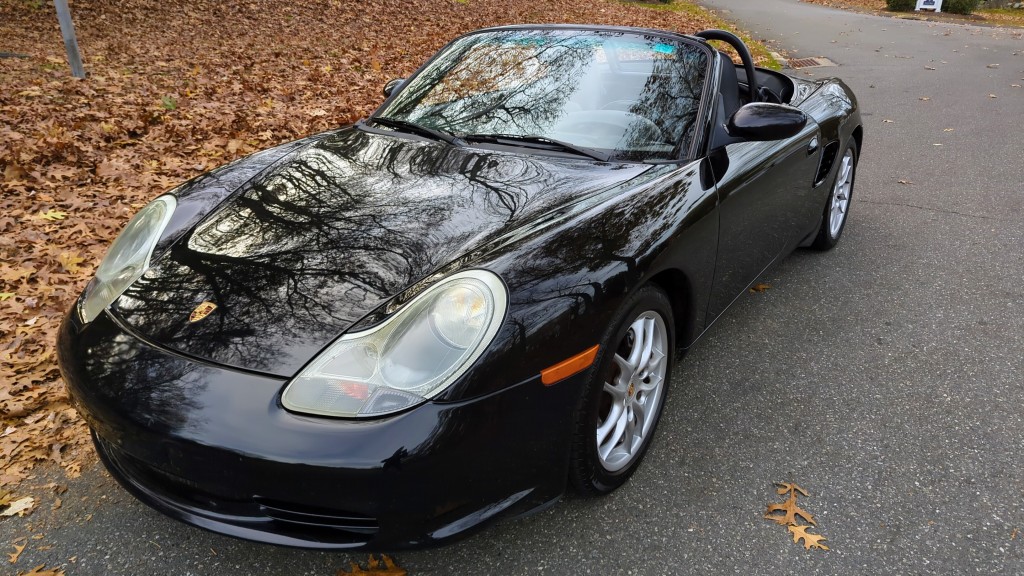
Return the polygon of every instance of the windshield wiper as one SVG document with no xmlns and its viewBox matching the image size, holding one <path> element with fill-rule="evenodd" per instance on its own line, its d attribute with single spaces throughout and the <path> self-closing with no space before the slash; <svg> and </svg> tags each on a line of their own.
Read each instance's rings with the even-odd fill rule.
<svg viewBox="0 0 1024 576">
<path fill-rule="evenodd" d="M 459 140 L 453 135 L 443 131 L 404 120 L 390 118 L 376 117 L 371 117 L 368 121 L 397 130 L 412 133 L 433 139 L 443 141 L 456 146 L 460 145 Z"/>
<path fill-rule="evenodd" d="M 501 144 L 518 145 L 524 144 L 543 149 L 554 150 L 573 153 L 597 160 L 606 162 L 611 158 L 610 154 L 591 148 L 579 146 L 571 143 L 539 135 L 491 134 L 467 134 L 460 137 L 467 142 L 480 142 Z"/>
</svg>

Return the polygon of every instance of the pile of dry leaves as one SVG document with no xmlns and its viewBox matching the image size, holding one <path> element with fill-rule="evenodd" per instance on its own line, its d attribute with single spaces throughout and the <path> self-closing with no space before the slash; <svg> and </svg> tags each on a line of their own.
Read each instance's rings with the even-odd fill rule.
<svg viewBox="0 0 1024 576">
<path fill-rule="evenodd" d="M 459 33 L 489 25 L 529 22 L 585 22 L 655 27 L 691 32 L 715 23 L 698 11 L 675 12 L 610 1 L 548 0 L 236 0 L 74 0 L 71 5 L 88 79 L 71 78 L 53 5 L 35 0 L 6 0 L 0 7 L 0 236 L 0 486 L 18 483 L 36 462 L 54 461 L 75 475 L 88 441 L 85 427 L 69 404 L 55 363 L 54 340 L 62 315 L 90 277 L 105 249 L 133 212 L 163 191 L 199 173 L 253 151 L 356 120 L 368 114 L 382 100 L 381 88 L 387 80 L 408 75 L 430 54 Z"/>
</svg>

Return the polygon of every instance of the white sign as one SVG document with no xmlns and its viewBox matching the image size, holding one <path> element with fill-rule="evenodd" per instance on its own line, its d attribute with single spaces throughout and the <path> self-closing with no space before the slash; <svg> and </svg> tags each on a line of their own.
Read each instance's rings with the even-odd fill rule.
<svg viewBox="0 0 1024 576">
<path fill-rule="evenodd" d="M 942 0 L 917 0 L 915 11 L 919 11 L 923 9 L 928 10 L 932 10 L 936 12 L 941 12 Z"/>
</svg>

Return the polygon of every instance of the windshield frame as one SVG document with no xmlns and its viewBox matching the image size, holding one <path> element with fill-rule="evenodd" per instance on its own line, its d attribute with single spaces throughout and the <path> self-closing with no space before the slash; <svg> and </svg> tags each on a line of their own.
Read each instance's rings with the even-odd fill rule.
<svg viewBox="0 0 1024 576">
<path fill-rule="evenodd" d="M 605 32 L 633 34 L 659 38 L 691 47 L 703 53 L 706 58 L 703 85 L 693 121 L 689 143 L 685 150 L 680 148 L 685 138 L 680 136 L 668 158 L 639 160 L 615 157 L 610 161 L 630 163 L 653 163 L 664 164 L 689 162 L 699 157 L 705 145 L 713 92 L 716 78 L 717 51 L 703 40 L 682 34 L 656 29 L 616 26 L 597 26 L 562 24 L 545 25 L 516 25 L 484 28 L 458 36 L 439 49 L 411 75 L 403 80 L 401 84 L 370 116 L 367 120 L 372 122 L 376 117 L 389 118 L 383 114 L 421 74 L 430 69 L 436 60 L 455 45 L 472 36 L 483 34 L 517 31 L 531 32 L 552 30 L 556 31 Z M 542 149 L 523 148 L 530 153 L 542 153 L 549 152 Z"/>
</svg>

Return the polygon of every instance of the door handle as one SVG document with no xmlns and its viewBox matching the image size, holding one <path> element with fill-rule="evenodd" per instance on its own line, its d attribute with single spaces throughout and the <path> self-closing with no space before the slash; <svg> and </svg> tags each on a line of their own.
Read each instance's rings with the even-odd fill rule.
<svg viewBox="0 0 1024 576">
<path fill-rule="evenodd" d="M 819 141 L 817 137 L 814 137 L 809 143 L 807 149 L 807 154 L 810 155 L 817 151 L 819 145 Z"/>
</svg>

